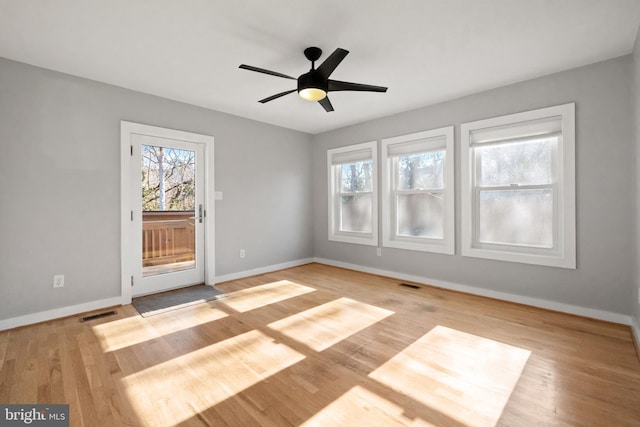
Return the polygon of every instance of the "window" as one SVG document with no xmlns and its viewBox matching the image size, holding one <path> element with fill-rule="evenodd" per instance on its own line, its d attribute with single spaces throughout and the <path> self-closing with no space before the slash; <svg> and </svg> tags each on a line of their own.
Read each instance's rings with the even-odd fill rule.
<svg viewBox="0 0 640 427">
<path fill-rule="evenodd" d="M 462 191 L 462 255 L 575 269 L 575 103 L 537 110 L 469 123 L 461 125 Z"/>
<path fill-rule="evenodd" d="M 382 151 L 383 201 L 382 205 L 383 225 L 383 245 L 388 247 L 453 254 L 455 249 L 454 232 L 454 185 L 453 126 L 382 140 Z"/>
<path fill-rule="evenodd" d="M 377 161 L 376 141 L 328 150 L 329 204 L 329 240 L 370 245 L 378 245 L 377 188 Z"/>
</svg>

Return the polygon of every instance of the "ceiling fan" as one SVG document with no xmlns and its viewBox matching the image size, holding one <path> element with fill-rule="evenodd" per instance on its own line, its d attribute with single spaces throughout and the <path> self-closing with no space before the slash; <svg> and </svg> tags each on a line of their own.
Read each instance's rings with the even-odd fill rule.
<svg viewBox="0 0 640 427">
<path fill-rule="evenodd" d="M 297 89 L 293 89 L 270 96 L 258 101 L 261 103 L 265 103 L 297 91 L 300 97 L 308 101 L 317 101 L 328 112 L 335 111 L 327 95 L 328 92 L 341 91 L 387 92 L 387 87 L 378 86 L 334 80 L 330 80 L 329 77 L 349 52 L 345 49 L 337 48 L 316 70 L 315 63 L 322 54 L 322 50 L 317 47 L 309 47 L 304 50 L 304 55 L 311 63 L 311 67 L 310 71 L 296 78 L 277 72 L 261 68 L 243 64 L 239 66 L 239 68 L 288 79 L 297 80 Z"/>
</svg>

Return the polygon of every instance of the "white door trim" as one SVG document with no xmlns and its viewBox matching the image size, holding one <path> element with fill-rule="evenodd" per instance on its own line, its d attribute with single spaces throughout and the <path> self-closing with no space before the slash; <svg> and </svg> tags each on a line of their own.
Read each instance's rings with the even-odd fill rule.
<svg viewBox="0 0 640 427">
<path fill-rule="evenodd" d="M 212 286 L 215 282 L 215 220 L 214 203 L 215 197 L 214 174 L 214 138 L 210 136 L 147 125 L 125 121 L 121 121 L 121 290 L 121 298 L 122 304 L 130 304 L 132 299 L 131 283 L 134 269 L 132 265 L 132 218 L 131 193 L 131 134 L 139 134 L 204 144 L 204 162 L 206 170 L 205 176 L 206 186 L 204 200 L 204 208 L 207 216 L 205 231 L 205 283 Z"/>
</svg>

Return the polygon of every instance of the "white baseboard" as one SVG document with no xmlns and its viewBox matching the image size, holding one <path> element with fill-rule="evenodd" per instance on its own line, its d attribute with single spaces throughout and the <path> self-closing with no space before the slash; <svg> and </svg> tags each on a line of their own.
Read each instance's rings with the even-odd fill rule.
<svg viewBox="0 0 640 427">
<path fill-rule="evenodd" d="M 70 306 L 64 307 L 36 313 L 0 320 L 0 331 L 19 327 L 74 315 L 104 308 L 121 305 L 122 301 L 122 297 L 116 297 Z"/>
<path fill-rule="evenodd" d="M 264 267 L 218 276 L 215 277 L 215 284 L 257 275 L 273 272 L 279 270 L 295 267 L 314 262 L 314 258 L 305 258 L 284 263 L 272 265 Z"/>
<path fill-rule="evenodd" d="M 546 300 L 519 295 L 489 290 L 487 289 L 419 276 L 357 265 L 343 262 L 319 258 L 314 258 L 315 262 L 329 265 L 398 279 L 471 294 L 537 307 L 570 314 L 627 325 L 631 325 L 632 320 L 631 316 L 602 310 L 577 306 Z M 636 338 L 638 335 L 638 330 L 636 330 Z"/>
<path fill-rule="evenodd" d="M 41 312 L 0 320 L 0 331 L 11 329 L 32 324 L 38 323 L 91 311 L 124 304 L 121 296 L 71 306 L 58 308 Z M 313 258 L 306 258 L 288 262 L 221 276 L 214 278 L 216 283 L 262 274 L 306 264 L 313 262 Z"/>
<path fill-rule="evenodd" d="M 631 327 L 637 345 L 640 346 L 640 321 L 634 317 L 617 313 L 571 305 L 514 294 L 506 293 L 419 276 L 357 265 L 338 261 L 320 258 L 306 258 L 297 260 L 215 277 L 215 283 L 219 283 L 295 267 L 313 262 L 374 274 L 461 292 L 503 300 L 551 310 L 627 325 Z M 109 307 L 122 305 L 122 297 L 115 297 L 66 307 L 0 320 L 0 331 L 60 318 Z"/>
</svg>

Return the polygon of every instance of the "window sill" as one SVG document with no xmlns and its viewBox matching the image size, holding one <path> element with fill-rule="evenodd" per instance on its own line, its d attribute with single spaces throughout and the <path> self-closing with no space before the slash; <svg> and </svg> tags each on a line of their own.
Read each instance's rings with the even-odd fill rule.
<svg viewBox="0 0 640 427">
<path fill-rule="evenodd" d="M 572 269 L 576 269 L 576 262 L 575 255 L 570 254 L 558 255 L 546 255 L 511 252 L 467 247 L 462 249 L 462 256 L 488 259 L 511 262 L 553 267 Z"/>
<path fill-rule="evenodd" d="M 455 248 L 453 242 L 431 243 L 414 242 L 385 239 L 383 242 L 383 247 L 426 252 L 454 255 L 455 253 Z"/>
</svg>

